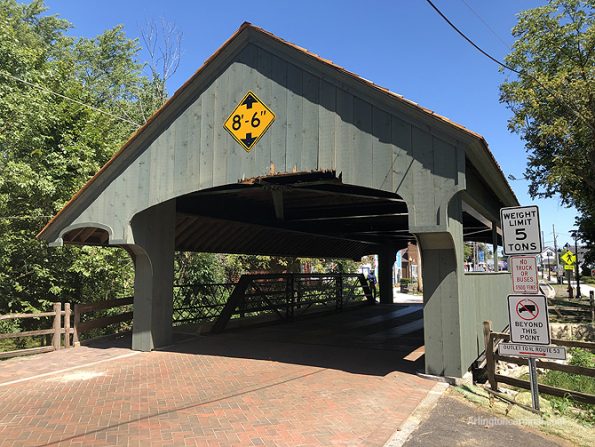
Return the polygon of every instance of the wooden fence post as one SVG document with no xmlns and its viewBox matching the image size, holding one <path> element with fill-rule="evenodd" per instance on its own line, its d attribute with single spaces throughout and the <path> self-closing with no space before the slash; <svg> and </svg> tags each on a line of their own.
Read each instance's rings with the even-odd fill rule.
<svg viewBox="0 0 595 447">
<path fill-rule="evenodd" d="M 592 322 L 595 322 L 595 291 L 591 291 L 593 290 L 589 291 L 589 300 L 590 304 L 591 316 Z"/>
<path fill-rule="evenodd" d="M 484 341 L 486 361 L 486 364 L 488 379 L 492 390 L 497 391 L 497 383 L 495 377 L 495 371 L 494 348 L 494 339 L 492 335 L 492 321 L 483 321 Z"/>
<path fill-rule="evenodd" d="M 71 312 L 70 303 L 65 303 L 64 308 L 65 312 L 64 313 L 64 347 L 69 349 L 70 345 L 70 324 Z"/>
<path fill-rule="evenodd" d="M 79 304 L 75 304 L 74 307 L 74 321 L 73 342 L 73 347 L 80 347 L 79 333 L 80 317 L 80 313 Z"/>
<path fill-rule="evenodd" d="M 58 302 L 53 304 L 54 319 L 53 326 L 53 347 L 55 350 L 59 350 L 61 345 L 61 303 Z"/>
</svg>

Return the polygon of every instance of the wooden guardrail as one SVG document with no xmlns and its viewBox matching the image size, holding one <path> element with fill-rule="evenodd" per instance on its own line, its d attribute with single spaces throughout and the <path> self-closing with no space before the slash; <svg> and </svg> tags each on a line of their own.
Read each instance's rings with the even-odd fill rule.
<svg viewBox="0 0 595 447">
<path fill-rule="evenodd" d="M 133 304 L 133 297 L 126 297 L 98 302 L 89 304 L 74 304 L 74 331 L 73 342 L 75 347 L 80 345 L 80 335 L 93 329 L 103 328 L 114 323 L 127 322 L 131 321 L 133 317 L 133 311 L 84 321 L 80 321 L 83 314 L 114 308 L 125 306 Z"/>
<path fill-rule="evenodd" d="M 591 290 L 590 293 L 589 304 L 557 299 L 548 300 L 548 308 L 550 313 L 554 314 L 564 322 L 573 322 L 572 320 L 584 321 L 589 319 L 593 322 L 595 322 L 595 293 Z"/>
<path fill-rule="evenodd" d="M 53 303 L 53 309 L 51 312 L 29 313 L 16 313 L 4 315 L 0 315 L 0 321 L 19 319 L 53 317 L 52 328 L 29 331 L 25 331 L 0 334 L 0 340 L 47 335 L 52 335 L 52 342 L 51 346 L 44 346 L 32 348 L 21 349 L 4 352 L 0 352 L 0 359 L 33 354 L 48 352 L 61 349 L 61 336 L 64 335 L 64 347 L 67 348 L 71 346 L 70 341 L 70 334 L 74 333 L 70 325 L 71 312 L 70 303 L 65 303 L 63 311 L 61 302 Z M 64 325 L 62 325 L 62 317 L 64 317 Z"/>
<path fill-rule="evenodd" d="M 498 391 L 498 382 L 526 389 L 530 389 L 530 382 L 528 381 L 499 374 L 496 373 L 496 364 L 499 361 L 521 365 L 525 365 L 527 361 L 523 358 L 504 356 L 500 356 L 497 351 L 498 345 L 501 341 L 510 341 L 510 334 L 502 332 L 492 332 L 491 321 L 484 321 L 484 338 L 488 380 L 492 391 Z M 591 377 L 595 377 L 595 368 L 591 368 L 572 365 L 563 364 L 555 362 L 537 359 L 536 364 L 537 368 L 553 370 L 559 371 Z M 580 402 L 591 404 L 595 404 L 595 395 L 539 384 L 539 391 L 551 395 L 559 397 L 565 397 L 569 396 Z M 553 339 L 551 341 L 553 345 L 581 348 L 595 352 L 595 343 L 590 342 Z"/>
</svg>

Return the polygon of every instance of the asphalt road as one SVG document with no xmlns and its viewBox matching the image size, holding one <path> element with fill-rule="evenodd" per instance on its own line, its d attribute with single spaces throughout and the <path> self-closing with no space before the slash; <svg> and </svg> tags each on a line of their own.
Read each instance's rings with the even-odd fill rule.
<svg viewBox="0 0 595 447">
<path fill-rule="evenodd" d="M 516 425 L 508 425 L 512 420 L 486 412 L 467 402 L 461 397 L 447 392 L 439 401 L 428 416 L 411 435 L 403 445 L 405 447 L 422 447 L 467 446 L 500 447 L 514 446 L 531 447 L 571 446 L 572 444 L 556 437 L 546 435 L 526 426 Z"/>
</svg>

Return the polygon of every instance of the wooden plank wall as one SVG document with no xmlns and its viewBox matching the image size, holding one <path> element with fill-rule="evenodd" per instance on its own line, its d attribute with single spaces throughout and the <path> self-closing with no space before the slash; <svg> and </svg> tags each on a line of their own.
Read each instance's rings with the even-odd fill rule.
<svg viewBox="0 0 595 447">
<path fill-rule="evenodd" d="M 463 329 L 462 338 L 462 344 L 463 364 L 469 365 L 480 355 L 484 348 L 483 321 L 488 320 L 492 321 L 494 328 L 499 331 L 504 329 L 508 324 L 508 318 L 506 302 L 506 296 L 512 292 L 512 281 L 508 272 L 488 273 L 468 273 L 463 275 L 463 291 L 459 302 L 461 325 Z"/>
<path fill-rule="evenodd" d="M 285 172 L 333 169 L 342 174 L 343 182 L 399 193 L 410 205 L 411 225 L 431 227 L 437 224 L 437 208 L 457 191 L 461 165 L 457 160 L 462 152 L 455 141 L 446 141 L 432 134 L 429 127 L 371 102 L 333 80 L 299 66 L 254 44 L 248 44 L 211 84 L 171 122 L 164 124 L 160 134 L 103 192 L 73 223 L 100 222 L 110 226 L 114 233 L 113 239 L 126 240 L 128 223 L 137 212 L 180 195 L 216 186 L 235 183 L 240 179 L 269 174 L 273 168 L 275 172 Z M 253 91 L 276 115 L 276 120 L 250 153 L 245 152 L 223 127 L 223 123 L 249 89 Z"/>
</svg>

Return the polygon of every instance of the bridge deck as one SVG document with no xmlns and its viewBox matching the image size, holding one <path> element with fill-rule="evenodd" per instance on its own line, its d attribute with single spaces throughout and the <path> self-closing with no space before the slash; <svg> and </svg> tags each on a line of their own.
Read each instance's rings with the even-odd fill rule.
<svg viewBox="0 0 595 447">
<path fill-rule="evenodd" d="M 160 351 L 137 353 L 114 347 L 89 347 L 61 351 L 0 363 L 0 446 L 50 445 L 222 445 L 260 445 L 283 446 L 308 445 L 382 445 L 421 401 L 435 384 L 410 374 L 420 363 L 419 307 L 371 306 L 342 313 L 285 324 L 226 332 L 222 334 L 192 338 Z"/>
</svg>

